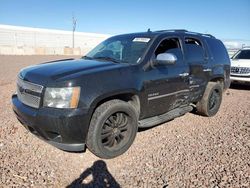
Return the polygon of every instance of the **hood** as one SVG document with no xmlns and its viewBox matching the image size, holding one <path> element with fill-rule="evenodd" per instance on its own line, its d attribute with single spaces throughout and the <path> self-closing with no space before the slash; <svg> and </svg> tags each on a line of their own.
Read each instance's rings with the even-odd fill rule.
<svg viewBox="0 0 250 188">
<path fill-rule="evenodd" d="M 250 69 L 250 59 L 232 59 L 231 62 L 231 66 L 234 67 L 249 67 Z"/>
<path fill-rule="evenodd" d="M 64 60 L 49 62 L 32 66 L 27 67 L 21 70 L 20 75 L 21 78 L 27 81 L 43 85 L 46 85 L 47 82 L 55 81 L 59 79 L 63 79 L 65 77 L 72 76 L 76 74 L 87 74 L 91 72 L 95 72 L 114 68 L 118 68 L 123 66 L 127 66 L 124 64 L 117 64 L 112 62 L 106 61 L 86 60 L 82 59 L 78 59 L 76 60 Z"/>
</svg>

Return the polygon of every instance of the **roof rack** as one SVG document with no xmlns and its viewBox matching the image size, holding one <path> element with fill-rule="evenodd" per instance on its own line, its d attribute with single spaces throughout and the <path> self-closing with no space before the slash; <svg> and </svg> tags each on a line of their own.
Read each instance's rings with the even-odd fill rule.
<svg viewBox="0 0 250 188">
<path fill-rule="evenodd" d="M 213 35 L 209 34 L 204 34 L 196 32 L 191 32 L 184 29 L 171 29 L 173 30 L 169 29 L 171 30 L 159 30 L 154 32 L 181 32 L 189 34 L 198 35 L 206 37 L 212 38 L 216 39 L 215 38 Z"/>
<path fill-rule="evenodd" d="M 213 38 L 215 38 L 213 35 L 209 34 L 202 34 L 202 36 Z"/>
<path fill-rule="evenodd" d="M 189 32 L 187 30 L 183 29 L 171 29 L 169 30 L 159 30 L 154 32 Z"/>
<path fill-rule="evenodd" d="M 188 34 L 192 34 L 201 36 L 205 37 L 214 38 L 215 40 L 215 37 L 214 36 L 210 34 L 206 34 L 195 32 L 185 32 Z"/>
</svg>

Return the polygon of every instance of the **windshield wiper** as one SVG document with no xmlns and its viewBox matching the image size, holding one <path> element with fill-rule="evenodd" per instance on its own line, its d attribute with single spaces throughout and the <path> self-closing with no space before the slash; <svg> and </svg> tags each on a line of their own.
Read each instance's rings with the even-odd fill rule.
<svg viewBox="0 0 250 188">
<path fill-rule="evenodd" d="M 88 56 L 84 56 L 80 58 L 85 59 L 89 59 L 90 60 L 94 58 Z"/>
<path fill-rule="evenodd" d="M 109 61 L 111 61 L 115 63 L 129 63 L 127 61 L 121 60 L 116 59 L 111 57 L 99 56 L 101 57 L 93 57 L 93 59 L 99 59 Z"/>
<path fill-rule="evenodd" d="M 110 57 L 101 56 L 99 57 L 95 57 L 92 59 L 99 59 L 109 61 L 111 61 L 115 63 L 124 63 L 125 61 L 115 59 Z"/>
</svg>

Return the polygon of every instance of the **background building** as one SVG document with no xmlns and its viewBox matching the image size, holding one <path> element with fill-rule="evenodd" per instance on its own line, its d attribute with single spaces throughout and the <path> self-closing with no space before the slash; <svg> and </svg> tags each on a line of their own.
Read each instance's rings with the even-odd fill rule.
<svg viewBox="0 0 250 188">
<path fill-rule="evenodd" d="M 109 35 L 90 33 L 74 32 L 74 48 L 72 48 L 73 42 L 72 31 L 53 30 L 47 29 L 36 28 L 24 27 L 5 25 L 0 25 L 0 54 L 9 55 L 73 55 L 80 55 L 84 54 L 99 43 L 105 39 L 109 37 Z"/>
</svg>

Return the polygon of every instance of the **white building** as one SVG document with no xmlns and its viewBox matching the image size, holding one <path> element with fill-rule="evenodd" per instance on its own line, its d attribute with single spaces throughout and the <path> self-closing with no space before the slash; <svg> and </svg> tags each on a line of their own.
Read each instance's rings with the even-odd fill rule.
<svg viewBox="0 0 250 188">
<path fill-rule="evenodd" d="M 0 54 L 11 55 L 35 55 L 33 54 L 42 55 L 69 55 L 73 54 L 76 55 L 80 55 L 84 54 L 99 43 L 105 39 L 109 37 L 109 35 L 91 33 L 75 32 L 74 35 L 74 49 L 72 48 L 73 42 L 72 31 L 55 30 L 36 28 L 24 27 L 5 25 L 0 25 Z"/>
</svg>

